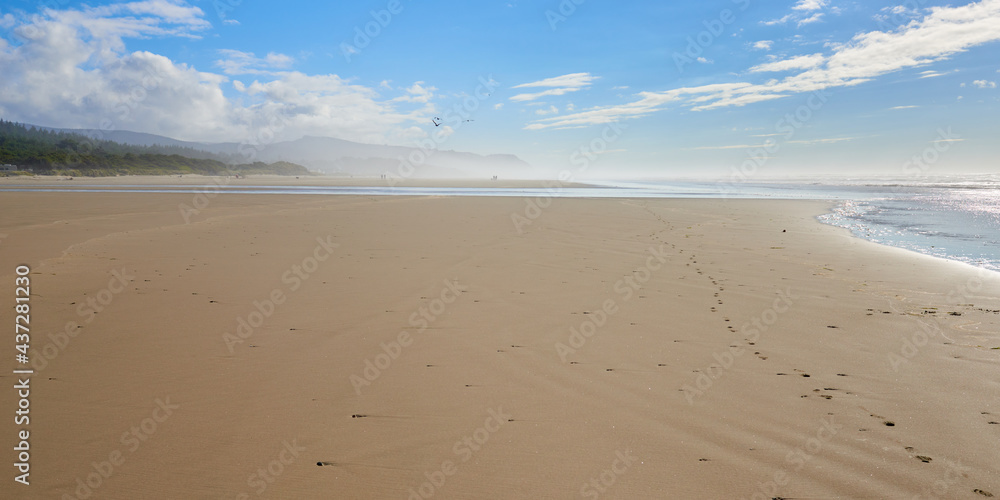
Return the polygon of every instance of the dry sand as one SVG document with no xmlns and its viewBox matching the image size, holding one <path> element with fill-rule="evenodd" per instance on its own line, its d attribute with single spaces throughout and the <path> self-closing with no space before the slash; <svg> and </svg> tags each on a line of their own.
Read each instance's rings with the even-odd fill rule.
<svg viewBox="0 0 1000 500">
<path fill-rule="evenodd" d="M 31 265 L 31 351 L 37 366 L 30 383 L 31 486 L 14 483 L 15 468 L 8 466 L 4 498 L 324 498 L 965 498 L 1000 495 L 1000 381 L 1000 280 L 962 265 L 871 244 L 813 220 L 828 207 L 824 202 L 778 201 L 556 199 L 519 233 L 510 216 L 524 213 L 526 200 L 517 198 L 219 196 L 187 224 L 177 209 L 191 194 L 3 193 L 0 256 L 4 303 L 13 304 L 14 266 Z M 14 462 L 16 391 L 7 388 L 0 397 L 5 412 L 2 445 Z M 8 388 L 18 382 L 4 369 Z"/>
</svg>

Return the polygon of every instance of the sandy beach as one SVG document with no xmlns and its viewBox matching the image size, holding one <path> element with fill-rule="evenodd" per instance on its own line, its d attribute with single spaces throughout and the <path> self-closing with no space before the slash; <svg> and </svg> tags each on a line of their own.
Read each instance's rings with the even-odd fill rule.
<svg viewBox="0 0 1000 500">
<path fill-rule="evenodd" d="M 19 402 L 13 337 L 8 335 L 2 443 L 9 463 L 17 462 L 18 429 L 30 429 L 30 487 L 13 482 L 18 468 L 8 467 L 7 498 L 415 499 L 616 498 L 986 498 L 1000 494 L 1000 378 L 1000 278 L 971 267 L 867 242 L 814 220 L 830 206 L 820 201 L 742 200 L 662 200 L 223 195 L 187 218 L 178 207 L 192 204 L 192 194 L 7 192 L 0 196 L 0 266 L 5 304 L 14 305 L 16 265 L 31 267 L 30 425 L 13 425 Z"/>
</svg>

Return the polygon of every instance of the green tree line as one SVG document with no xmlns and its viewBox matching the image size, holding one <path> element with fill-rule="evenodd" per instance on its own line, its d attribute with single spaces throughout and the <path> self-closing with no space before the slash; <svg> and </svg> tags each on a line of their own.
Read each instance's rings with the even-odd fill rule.
<svg viewBox="0 0 1000 500">
<path fill-rule="evenodd" d="M 267 164 L 261 162 L 233 165 L 225 163 L 220 156 L 186 147 L 172 146 L 135 146 L 104 140 L 97 140 L 78 134 L 41 129 L 0 119 L 0 164 L 13 164 L 24 170 L 31 169 L 35 174 L 44 175 L 106 176 L 125 175 L 167 175 L 190 174 L 213 175 L 258 175 L 262 174 L 283 175 L 311 175 L 304 166 L 286 162 Z"/>
</svg>

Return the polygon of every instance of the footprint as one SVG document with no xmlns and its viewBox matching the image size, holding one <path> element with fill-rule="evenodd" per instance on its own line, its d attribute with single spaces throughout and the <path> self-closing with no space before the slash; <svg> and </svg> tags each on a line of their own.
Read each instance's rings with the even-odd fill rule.
<svg viewBox="0 0 1000 500">
<path fill-rule="evenodd" d="M 918 455 L 914 457 L 925 463 L 929 463 L 933 460 L 932 459 L 931 457 L 920 455 Z"/>
<path fill-rule="evenodd" d="M 987 497 L 991 497 L 995 496 L 991 493 L 977 488 L 973 490 L 973 492 L 981 495 Z"/>
</svg>

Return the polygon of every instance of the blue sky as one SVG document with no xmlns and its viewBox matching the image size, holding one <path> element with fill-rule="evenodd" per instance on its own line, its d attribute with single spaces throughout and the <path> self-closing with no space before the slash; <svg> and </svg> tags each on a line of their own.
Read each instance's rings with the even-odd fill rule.
<svg viewBox="0 0 1000 500">
<path fill-rule="evenodd" d="M 251 0 L 101 2 L 2 0 L 0 10 L 0 118 L 49 126 L 135 130 L 200 141 L 284 140 L 309 135 L 397 145 L 430 144 L 442 149 L 515 154 L 547 173 L 570 168 L 580 178 L 642 176 L 725 176 L 737 169 L 760 176 L 875 173 L 891 175 L 997 171 L 1000 91 L 1000 0 L 950 3 L 932 1 L 864 2 L 828 0 L 680 2 L 576 0 L 471 2 L 449 1 L 262 2 Z"/>
</svg>

